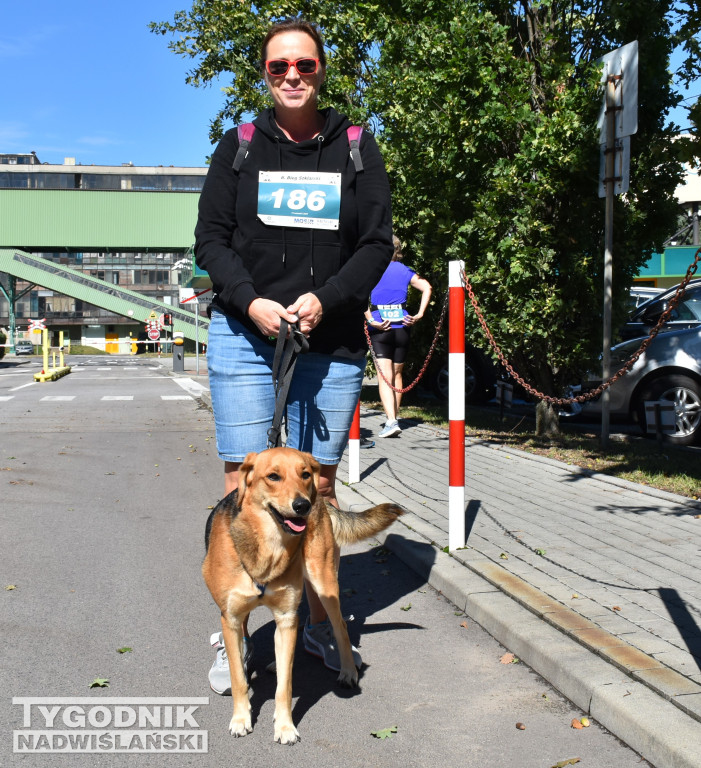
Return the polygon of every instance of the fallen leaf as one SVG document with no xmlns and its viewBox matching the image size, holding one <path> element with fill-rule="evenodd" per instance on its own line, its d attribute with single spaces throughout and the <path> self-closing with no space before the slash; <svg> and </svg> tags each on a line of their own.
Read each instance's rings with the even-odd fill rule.
<svg viewBox="0 0 701 768">
<path fill-rule="evenodd" d="M 580 758 L 574 758 L 566 760 L 557 763 L 550 768 L 564 768 L 569 765 L 573 765 L 580 762 Z"/>
<path fill-rule="evenodd" d="M 117 652 L 121 654 L 129 653 L 133 651 L 134 650 L 130 647 L 124 647 L 117 649 Z"/>
<path fill-rule="evenodd" d="M 572 599 L 578 599 L 579 597 L 579 595 L 575 593 L 572 595 Z"/>
<path fill-rule="evenodd" d="M 537 549 L 536 548 L 535 553 L 540 556 L 544 556 L 546 554 L 546 550 L 542 549 Z"/>
<path fill-rule="evenodd" d="M 464 621 L 459 625 L 463 628 L 468 628 L 468 623 L 465 621 Z"/>
<path fill-rule="evenodd" d="M 405 605 L 407 606 L 402 606 L 401 609 L 403 611 L 407 611 L 411 610 L 412 605 L 410 604 Z"/>
<path fill-rule="evenodd" d="M 8 591 L 14 590 L 16 589 L 16 585 L 12 584 L 8 585 L 7 585 L 5 589 Z"/>
<path fill-rule="evenodd" d="M 97 678 L 90 684 L 89 688 L 100 687 L 109 687 L 109 680 L 105 678 Z"/>
<path fill-rule="evenodd" d="M 391 738 L 393 734 L 397 733 L 397 726 L 393 726 L 388 728 L 387 728 L 376 731 L 370 732 L 374 737 L 380 739 L 384 739 Z"/>
<path fill-rule="evenodd" d="M 518 660 L 513 653 L 507 652 L 500 659 L 500 663 L 507 664 L 518 663 Z"/>
<path fill-rule="evenodd" d="M 516 728 L 519 730 L 525 730 L 526 728 L 526 727 L 523 723 L 519 722 L 516 723 Z"/>
<path fill-rule="evenodd" d="M 508 560 L 509 559 L 507 554 L 503 552 L 501 553 L 500 554 L 500 558 L 504 560 Z"/>
<path fill-rule="evenodd" d="M 571 722 L 571 727 L 575 729 L 582 729 L 583 725 L 581 721 L 576 718 L 574 718 Z"/>
<path fill-rule="evenodd" d="M 585 726 L 585 728 L 590 726 L 590 722 L 588 718 L 586 717 L 582 717 L 580 720 L 581 723 L 584 728 Z"/>
<path fill-rule="evenodd" d="M 621 611 L 621 610 L 620 606 L 613 606 L 612 609 L 614 611 Z"/>
</svg>

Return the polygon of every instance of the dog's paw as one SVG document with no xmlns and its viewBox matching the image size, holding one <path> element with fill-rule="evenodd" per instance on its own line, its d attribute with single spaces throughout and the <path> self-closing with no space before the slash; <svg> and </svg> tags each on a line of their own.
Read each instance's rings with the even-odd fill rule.
<svg viewBox="0 0 701 768">
<path fill-rule="evenodd" d="M 342 669 L 337 680 L 342 687 L 351 688 L 358 686 L 358 673 L 356 667 L 354 666 L 349 670 L 344 670 Z"/>
<path fill-rule="evenodd" d="M 245 736 L 253 731 L 253 729 L 250 714 L 242 717 L 236 715 L 232 717 L 229 726 L 229 733 L 236 738 Z"/>
<path fill-rule="evenodd" d="M 284 725 L 279 725 L 275 722 L 275 728 L 274 737 L 276 742 L 285 745 L 292 745 L 301 740 L 301 738 L 297 730 L 292 723 Z"/>
</svg>

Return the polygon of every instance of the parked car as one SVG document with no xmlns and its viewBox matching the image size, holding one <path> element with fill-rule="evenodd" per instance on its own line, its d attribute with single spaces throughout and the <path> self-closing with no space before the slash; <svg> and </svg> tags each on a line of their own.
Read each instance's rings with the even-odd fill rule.
<svg viewBox="0 0 701 768">
<path fill-rule="evenodd" d="M 682 446 L 701 442 L 701 331 L 701 327 L 667 331 L 658 334 L 629 372 L 610 386 L 610 415 L 636 421 L 646 433 L 645 401 L 667 401 L 674 405 L 675 431 L 666 435 L 669 441 Z M 638 348 L 643 340 L 640 338 L 626 341 L 613 347 L 611 351 L 611 372 L 619 370 Z M 590 415 L 601 411 L 601 397 L 583 404 L 582 413 Z M 583 390 L 595 388 L 600 382 L 588 382 Z"/>
<path fill-rule="evenodd" d="M 34 354 L 34 348 L 33 344 L 29 341 L 24 340 L 20 340 L 15 343 L 15 355 L 30 355 Z"/>
<path fill-rule="evenodd" d="M 676 293 L 677 285 L 661 292 L 656 296 L 639 305 L 631 314 L 629 319 L 621 331 L 622 340 L 648 336 L 650 330 L 654 327 Z M 701 278 L 690 281 L 680 301 L 672 312 L 668 321 L 664 326 L 665 330 L 701 327 Z"/>
<path fill-rule="evenodd" d="M 497 368 L 491 357 L 478 348 L 466 342 L 465 347 L 465 401 L 471 404 L 485 403 L 494 397 L 497 378 Z M 444 359 L 429 369 L 428 384 L 436 396 L 443 400 L 448 400 L 449 388 L 448 361 Z"/>
<path fill-rule="evenodd" d="M 630 288 L 629 295 L 629 307 L 631 312 L 645 302 L 653 298 L 655 298 L 665 290 L 660 288 L 645 286 L 640 286 L 634 285 Z"/>
</svg>

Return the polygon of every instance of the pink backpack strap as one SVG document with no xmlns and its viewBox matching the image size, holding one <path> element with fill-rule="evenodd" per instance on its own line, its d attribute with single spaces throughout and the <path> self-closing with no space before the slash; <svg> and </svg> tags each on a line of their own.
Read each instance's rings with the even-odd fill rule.
<svg viewBox="0 0 701 768">
<path fill-rule="evenodd" d="M 239 147 L 232 166 L 234 171 L 238 173 L 243 162 L 248 154 L 249 147 L 256 130 L 254 123 L 244 123 L 237 126 L 237 131 L 239 142 Z M 350 126 L 347 130 L 347 136 L 350 149 L 350 155 L 353 161 L 356 172 L 360 172 L 364 170 L 359 146 L 363 131 L 362 126 Z"/>
<path fill-rule="evenodd" d="M 347 129 L 348 142 L 350 147 L 350 155 L 355 167 L 356 172 L 360 172 L 364 170 L 359 146 L 363 131 L 362 126 L 352 126 Z"/>
<path fill-rule="evenodd" d="M 245 123 L 237 126 L 237 132 L 239 143 L 239 147 L 232 166 L 234 171 L 238 173 L 243 162 L 247 156 L 249 147 L 254 135 L 256 129 L 254 123 Z"/>
</svg>

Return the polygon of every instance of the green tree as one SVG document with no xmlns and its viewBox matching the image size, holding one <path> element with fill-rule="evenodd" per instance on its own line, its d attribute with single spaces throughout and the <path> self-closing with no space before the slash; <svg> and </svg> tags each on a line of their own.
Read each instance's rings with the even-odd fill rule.
<svg viewBox="0 0 701 768">
<path fill-rule="evenodd" d="M 698 143 L 673 143 L 676 126 L 664 126 L 670 109 L 680 101 L 667 65 L 673 48 L 683 46 L 686 55 L 678 76 L 682 85 L 699 76 L 699 0 L 389 0 L 385 2 L 260 2 L 254 7 L 236 0 L 196 0 L 191 10 L 152 26 L 154 33 L 177 36 L 168 44 L 175 52 L 196 62 L 187 81 L 202 87 L 224 75 L 232 81 L 225 87 L 223 108 L 212 122 L 212 138 L 267 103 L 257 66 L 258 46 L 270 21 L 298 13 L 320 24 L 328 46 L 329 68 L 323 100 L 375 130 L 392 180 L 395 227 L 408 246 L 412 265 L 436 287 L 435 316 L 450 259 L 465 259 L 466 271 L 496 339 L 520 373 L 545 394 L 557 394 L 593 364 L 600 352 L 604 221 L 603 201 L 598 199 L 599 148 L 596 121 L 601 101 L 599 56 L 637 38 L 640 52 L 639 130 L 632 140 L 630 191 L 615 201 L 614 262 L 615 323 L 622 319 L 624 294 L 638 270 L 674 230 L 678 209 L 673 193 L 681 177 L 679 151 L 698 156 Z M 423 356 L 433 329 L 427 321 L 416 328 L 414 356 Z M 485 344 L 474 315 L 468 311 L 469 334 L 476 343 Z"/>
</svg>

